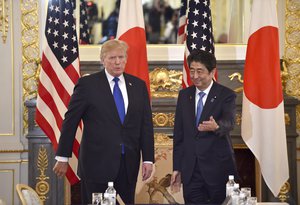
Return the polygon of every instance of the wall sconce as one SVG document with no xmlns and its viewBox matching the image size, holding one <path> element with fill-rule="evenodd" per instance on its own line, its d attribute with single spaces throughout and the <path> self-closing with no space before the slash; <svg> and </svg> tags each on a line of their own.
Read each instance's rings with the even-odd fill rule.
<svg viewBox="0 0 300 205">
<path fill-rule="evenodd" d="M 8 18 L 9 7 L 8 2 L 7 0 L 0 0 L 0 32 L 2 35 L 3 44 L 4 43 L 6 43 L 7 36 L 9 23 Z"/>
</svg>

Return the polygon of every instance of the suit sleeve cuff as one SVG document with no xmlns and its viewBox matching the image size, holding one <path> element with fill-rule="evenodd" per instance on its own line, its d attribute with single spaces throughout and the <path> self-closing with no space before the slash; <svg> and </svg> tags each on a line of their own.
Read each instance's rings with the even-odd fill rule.
<svg viewBox="0 0 300 205">
<path fill-rule="evenodd" d="M 68 158 L 66 157 L 56 156 L 55 159 L 60 162 L 68 162 Z"/>
</svg>

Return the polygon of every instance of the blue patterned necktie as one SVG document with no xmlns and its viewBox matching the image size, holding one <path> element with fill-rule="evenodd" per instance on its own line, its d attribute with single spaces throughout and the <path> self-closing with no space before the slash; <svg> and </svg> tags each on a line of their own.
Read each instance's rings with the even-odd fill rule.
<svg viewBox="0 0 300 205">
<path fill-rule="evenodd" d="M 198 93 L 199 95 L 199 99 L 197 105 L 196 120 L 196 127 L 198 127 L 200 120 L 201 115 L 203 108 L 203 100 L 202 100 L 205 95 L 205 93 L 203 92 Z"/>
<path fill-rule="evenodd" d="M 113 80 L 115 83 L 113 90 L 113 94 L 114 98 L 117 108 L 120 119 L 122 123 L 123 124 L 125 116 L 125 109 L 124 100 L 120 89 L 118 84 L 119 78 L 115 77 Z"/>
</svg>

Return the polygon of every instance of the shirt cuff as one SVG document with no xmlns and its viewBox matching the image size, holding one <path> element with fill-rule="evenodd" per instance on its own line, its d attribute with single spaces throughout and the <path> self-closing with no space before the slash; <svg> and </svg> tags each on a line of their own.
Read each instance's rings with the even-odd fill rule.
<svg viewBox="0 0 300 205">
<path fill-rule="evenodd" d="M 68 162 L 68 158 L 66 157 L 56 156 L 55 159 L 60 162 Z"/>
<path fill-rule="evenodd" d="M 145 161 L 142 163 L 153 164 L 153 162 L 151 161 Z"/>
</svg>

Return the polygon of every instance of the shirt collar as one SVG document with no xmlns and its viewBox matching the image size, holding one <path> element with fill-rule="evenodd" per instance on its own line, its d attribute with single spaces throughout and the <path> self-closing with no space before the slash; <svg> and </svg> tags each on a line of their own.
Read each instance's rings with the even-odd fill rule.
<svg viewBox="0 0 300 205">
<path fill-rule="evenodd" d="M 200 92 L 204 92 L 206 95 L 207 96 L 208 96 L 208 92 L 209 93 L 214 81 L 212 80 L 210 84 L 206 89 L 202 91 L 200 90 L 196 87 L 196 97 Z"/>
<path fill-rule="evenodd" d="M 104 69 L 105 71 L 105 73 L 107 77 L 109 83 L 113 81 L 114 77 L 113 75 L 112 77 L 112 75 L 108 73 L 106 69 Z M 123 74 L 119 76 L 118 77 L 120 81 L 118 81 L 123 83 L 124 81 L 125 83 L 125 79 Z"/>
</svg>

